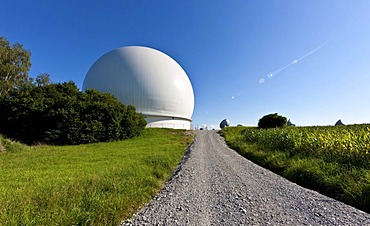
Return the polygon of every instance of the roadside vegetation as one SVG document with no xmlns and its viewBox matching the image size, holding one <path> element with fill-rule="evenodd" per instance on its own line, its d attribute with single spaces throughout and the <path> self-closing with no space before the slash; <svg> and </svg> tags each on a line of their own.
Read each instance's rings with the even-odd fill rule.
<svg viewBox="0 0 370 226">
<path fill-rule="evenodd" d="M 113 142 L 99 143 L 70 146 L 27 146 L 11 141 L 0 136 L 0 166 L 1 170 L 0 185 L 0 225 L 117 225 L 124 219 L 129 217 L 155 195 L 176 167 L 193 137 L 191 133 L 179 130 L 163 129 L 145 129 L 140 136 L 132 139 Z"/>
<path fill-rule="evenodd" d="M 43 73 L 34 78 L 29 75 L 31 64 L 31 53 L 18 43 L 12 44 L 4 37 L 0 37 L 0 166 L 1 171 L 0 184 L 0 225 L 118 225 L 121 220 L 128 217 L 151 198 L 162 186 L 180 160 L 192 139 L 192 134 L 180 130 L 158 129 L 145 129 L 146 123 L 144 116 L 136 112 L 135 107 L 124 105 L 111 95 L 92 90 L 80 91 L 74 82 L 51 83 L 49 74 Z M 75 145 L 73 146 L 47 146 L 49 145 Z"/>
<path fill-rule="evenodd" d="M 16 90 L 11 91 L 8 96 L 4 96 L 0 97 L 0 134 L 27 144 L 36 144 L 41 143 L 45 144 L 62 145 L 81 144 L 119 140 L 131 138 L 140 135 L 141 131 L 145 128 L 146 122 L 143 115 L 139 114 L 133 106 L 127 106 L 123 104 L 110 94 L 102 93 L 95 90 L 88 90 L 82 93 L 72 81 L 67 83 L 49 84 L 38 86 L 25 86 Z"/>
<path fill-rule="evenodd" d="M 5 38 L 0 36 L 0 132 L 3 136 L 29 144 L 74 145 L 128 139 L 139 135 L 146 125 L 145 117 L 138 113 L 133 106 L 126 106 L 111 95 L 93 90 L 80 91 L 74 82 L 51 83 L 48 73 L 39 74 L 35 79 L 28 75 L 31 65 L 31 53 L 23 48 L 19 43 L 12 44 Z"/>
<path fill-rule="evenodd" d="M 228 145 L 242 155 L 254 162 L 277 173 L 294 182 L 310 189 L 312 189 L 362 210 L 370 213 L 370 125 L 364 123 L 363 125 L 306 127 L 290 127 L 267 129 L 262 129 L 254 127 L 229 127 L 224 129 L 220 132 L 225 138 Z"/>
</svg>

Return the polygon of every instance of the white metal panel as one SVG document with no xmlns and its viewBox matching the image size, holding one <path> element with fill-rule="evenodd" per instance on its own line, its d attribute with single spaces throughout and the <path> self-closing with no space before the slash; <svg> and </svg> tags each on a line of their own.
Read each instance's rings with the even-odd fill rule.
<svg viewBox="0 0 370 226">
<path fill-rule="evenodd" d="M 111 93 L 126 105 L 132 105 L 136 107 L 137 111 L 145 115 L 174 117 L 188 119 L 190 123 L 194 107 L 194 95 L 191 83 L 185 72 L 177 62 L 167 55 L 157 50 L 148 47 L 132 46 L 117 49 L 107 53 L 100 58 L 92 65 L 85 78 L 83 85 L 84 90 L 93 88 L 103 92 Z"/>
<path fill-rule="evenodd" d="M 189 130 L 191 125 L 190 124 L 190 120 L 182 119 L 171 117 L 146 117 L 147 125 L 146 127 L 149 128 L 165 128 L 182 129 Z"/>
</svg>

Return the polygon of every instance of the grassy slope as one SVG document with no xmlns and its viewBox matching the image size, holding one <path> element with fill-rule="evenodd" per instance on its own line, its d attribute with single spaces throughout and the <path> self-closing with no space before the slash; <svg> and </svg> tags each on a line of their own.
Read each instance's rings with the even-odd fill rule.
<svg viewBox="0 0 370 226">
<path fill-rule="evenodd" d="M 325 160 L 319 156 L 315 157 L 302 155 L 297 155 L 291 156 L 288 152 L 276 150 L 265 150 L 252 143 L 245 142 L 241 133 L 244 127 L 229 127 L 221 132 L 229 146 L 245 157 L 258 164 L 277 173 L 294 182 L 303 186 L 314 190 L 370 213 L 370 170 L 359 167 L 350 167 L 340 164 L 334 159 L 330 161 Z"/>
<path fill-rule="evenodd" d="M 1 139 L 1 146 L 5 146 L 8 151 L 0 151 L 0 167 L 1 171 L 0 184 L 0 225 L 117 225 L 121 220 L 129 217 L 135 211 L 150 199 L 162 186 L 165 181 L 179 162 L 191 140 L 193 136 L 185 135 L 184 131 L 160 129 L 146 129 L 141 137 L 118 142 L 102 143 L 84 145 L 55 147 L 47 146 L 25 147 L 16 143 L 10 144 L 8 140 Z"/>
</svg>

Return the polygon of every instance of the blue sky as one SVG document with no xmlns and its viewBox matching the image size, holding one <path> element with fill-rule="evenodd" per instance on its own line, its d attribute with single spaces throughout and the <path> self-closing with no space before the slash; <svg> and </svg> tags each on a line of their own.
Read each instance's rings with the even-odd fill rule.
<svg viewBox="0 0 370 226">
<path fill-rule="evenodd" d="M 132 0 L 46 1 L 11 1 L 1 0 L 0 15 L 0 36 L 5 36 L 11 43 L 18 42 L 31 52 L 32 67 L 30 73 L 33 77 L 45 72 L 50 74 L 53 82 L 73 81 L 81 88 L 84 77 L 92 64 L 101 56 L 109 51 L 122 46 L 137 45 L 152 47 L 168 54 L 182 66 L 189 76 L 195 93 L 195 107 L 193 117 L 193 125 L 218 125 L 222 119 L 228 118 L 232 124 L 256 125 L 259 119 L 264 115 L 276 112 L 289 118 L 297 125 L 331 125 L 341 118 L 344 124 L 370 123 L 370 1 L 366 0 L 275 0 L 256 1 L 218 0 L 156 1 L 152 0 L 138 1 Z"/>
</svg>

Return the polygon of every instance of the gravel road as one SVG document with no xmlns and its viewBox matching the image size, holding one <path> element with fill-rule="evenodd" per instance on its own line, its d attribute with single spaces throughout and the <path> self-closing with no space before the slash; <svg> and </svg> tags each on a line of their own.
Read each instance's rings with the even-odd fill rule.
<svg viewBox="0 0 370 226">
<path fill-rule="evenodd" d="M 301 187 L 245 159 L 235 152 L 227 147 L 222 137 L 218 135 L 216 131 L 196 131 L 194 142 L 189 149 L 177 171 L 157 196 L 129 220 L 121 225 L 370 225 L 370 215 L 344 204 L 310 190 Z"/>
</svg>

